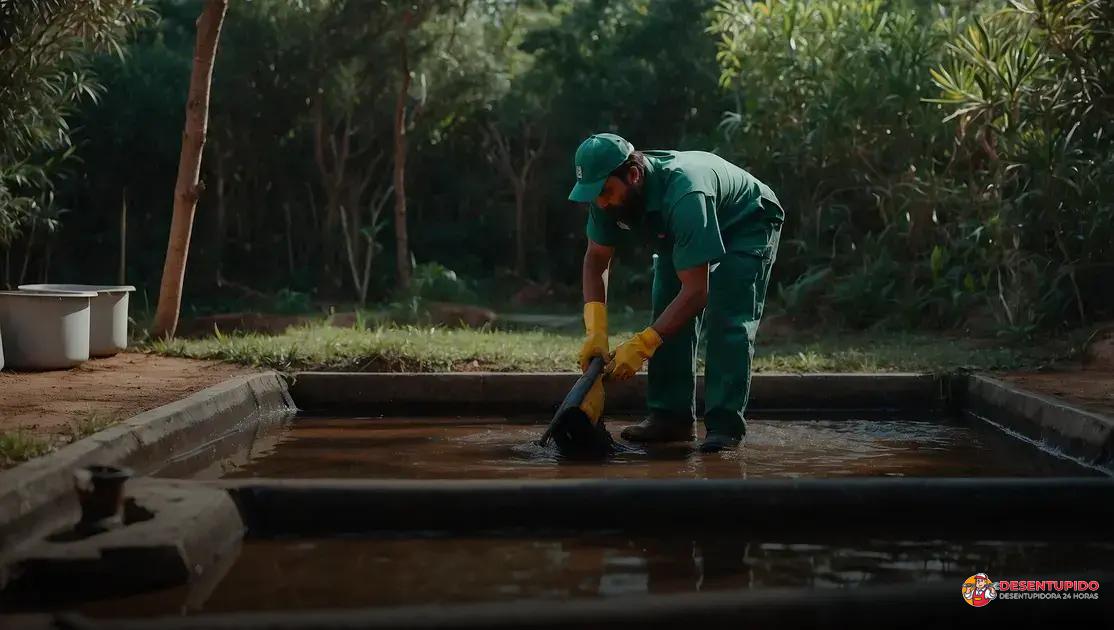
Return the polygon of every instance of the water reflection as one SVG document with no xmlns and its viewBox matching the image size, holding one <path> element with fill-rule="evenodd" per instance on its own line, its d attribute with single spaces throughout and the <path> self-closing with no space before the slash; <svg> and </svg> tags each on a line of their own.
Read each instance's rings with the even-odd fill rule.
<svg viewBox="0 0 1114 630">
<path fill-rule="evenodd" d="M 979 570 L 994 575 L 1094 574 L 1114 563 L 1114 545 L 1080 543 L 904 541 L 873 540 L 846 542 L 747 540 L 725 536 L 691 537 L 627 537 L 605 534 L 591 534 L 573 538 L 407 536 L 366 539 L 326 539 L 307 541 L 251 541 L 216 589 L 202 598 L 178 590 L 133 597 L 125 602 L 129 615 L 151 614 L 409 605 L 543 598 L 608 597 L 780 587 L 851 588 L 867 585 L 961 580 Z M 119 614 L 120 600 L 85 605 L 86 613 L 109 616 Z"/>
<path fill-rule="evenodd" d="M 946 420 L 906 421 L 875 419 L 827 420 L 752 420 L 744 449 L 711 455 L 697 454 L 693 442 L 630 448 L 602 463 L 561 460 L 553 449 L 536 445 L 544 425 L 500 422 L 493 419 L 312 419 L 297 420 L 263 448 L 255 448 L 251 457 L 228 458 L 207 470 L 219 469 L 224 477 L 341 477 L 426 479 L 449 478 L 536 478 L 803 478 L 869 476 L 1018 476 L 1084 475 L 1099 474 L 1055 457 L 986 426 Z M 608 427 L 616 435 L 631 419 L 610 420 Z"/>
</svg>

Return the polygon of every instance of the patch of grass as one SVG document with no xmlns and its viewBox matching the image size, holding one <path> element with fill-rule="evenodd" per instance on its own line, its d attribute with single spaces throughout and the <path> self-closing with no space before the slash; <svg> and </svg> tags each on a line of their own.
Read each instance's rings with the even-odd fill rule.
<svg viewBox="0 0 1114 630">
<path fill-rule="evenodd" d="M 59 431 L 48 434 L 40 434 L 24 429 L 0 432 L 0 469 L 8 468 L 34 458 L 48 454 L 61 447 L 70 444 L 120 422 L 121 418 L 113 414 L 107 414 L 92 410 L 78 416 Z"/>
<path fill-rule="evenodd" d="M 195 340 L 152 341 L 145 348 L 160 354 L 199 359 L 214 359 L 283 371 L 310 370 L 372 371 L 447 371 L 459 369 L 479 369 L 503 371 L 567 369 L 569 346 L 575 341 L 571 336 L 542 332 L 510 332 L 404 326 L 400 327 L 383 326 L 368 330 L 312 325 L 288 329 L 284 334 L 272 336 L 256 334 L 219 335 Z"/>
<path fill-rule="evenodd" d="M 69 423 L 66 428 L 64 435 L 70 444 L 91 435 L 120 422 L 120 418 L 111 414 L 103 414 L 97 411 L 89 411 Z"/>
<path fill-rule="evenodd" d="M 977 370 L 998 370 L 1036 368 L 1063 358 L 1071 351 L 1066 343 L 1052 342 L 1041 345 L 1014 347 L 1001 342 L 918 333 L 829 334 L 810 340 L 796 341 L 782 340 L 764 343 L 759 339 L 755 362 L 755 372 L 950 372 L 962 369 Z"/>
<path fill-rule="evenodd" d="M 193 340 L 152 341 L 143 349 L 168 356 L 217 360 L 282 371 L 477 371 L 575 371 L 575 356 L 581 342 L 581 332 L 476 330 L 383 325 L 369 330 L 314 325 L 288 329 L 284 334 L 271 336 L 256 334 L 221 335 Z M 925 371 L 944 372 L 963 368 L 979 370 L 1033 368 L 1063 357 L 1070 350 L 1068 340 L 1016 347 L 1002 342 L 916 333 L 827 333 L 804 338 L 765 340 L 759 337 L 754 371 L 801 372 Z M 630 333 L 612 335 L 612 347 L 625 340 Z"/>
<path fill-rule="evenodd" d="M 0 432 L 0 468 L 6 468 L 45 454 L 53 450 L 54 446 L 52 441 L 48 437 L 39 436 L 24 430 Z"/>
</svg>

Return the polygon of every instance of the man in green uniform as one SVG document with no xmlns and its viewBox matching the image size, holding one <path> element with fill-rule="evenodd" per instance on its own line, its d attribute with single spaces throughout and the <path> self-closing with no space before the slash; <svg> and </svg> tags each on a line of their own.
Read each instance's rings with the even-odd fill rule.
<svg viewBox="0 0 1114 630">
<path fill-rule="evenodd" d="M 713 452 L 738 446 L 746 431 L 744 414 L 749 394 L 754 341 L 785 214 L 772 190 L 742 169 L 713 154 L 696 151 L 635 151 L 631 144 L 615 134 L 593 134 L 579 146 L 575 156 L 576 183 L 568 199 L 589 204 L 587 227 L 588 246 L 583 265 L 584 320 L 588 334 L 579 356 L 582 370 L 595 355 L 610 357 L 606 370 L 612 379 L 630 379 L 648 359 L 648 418 L 621 433 L 626 440 L 645 442 L 693 440 L 695 417 L 695 376 L 697 341 L 702 328 L 707 336 L 705 372 L 705 438 L 700 451 Z M 652 325 L 609 353 L 605 303 L 608 272 L 616 243 L 624 229 L 644 232 L 653 246 Z"/>
</svg>

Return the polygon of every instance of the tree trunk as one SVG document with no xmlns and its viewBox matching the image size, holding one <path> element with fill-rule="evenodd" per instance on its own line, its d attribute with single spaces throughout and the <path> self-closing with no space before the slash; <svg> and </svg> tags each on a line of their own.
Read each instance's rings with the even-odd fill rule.
<svg viewBox="0 0 1114 630">
<path fill-rule="evenodd" d="M 514 266 L 516 275 L 524 279 L 528 276 L 526 246 L 529 229 L 527 218 L 527 195 L 532 165 L 545 148 L 547 140 L 547 132 L 543 133 L 537 148 L 531 146 L 531 126 L 527 123 L 522 130 L 522 161 L 519 169 L 515 168 L 511 150 L 511 141 L 494 123 L 489 123 L 484 133 L 488 143 L 494 147 L 498 168 L 511 184 L 514 196 L 515 210 L 515 253 Z M 541 235 L 545 232 L 535 232 Z"/>
<path fill-rule="evenodd" d="M 27 270 L 33 250 L 33 246 L 38 222 L 37 217 L 33 217 L 31 223 L 31 229 L 27 241 L 22 266 L 17 281 L 17 286 L 24 283 Z"/>
<path fill-rule="evenodd" d="M 349 186 L 347 172 L 350 158 L 354 157 L 351 152 L 351 141 L 353 134 L 351 114 L 347 115 L 339 122 L 330 120 L 324 108 L 324 96 L 319 96 L 314 105 L 314 158 L 317 165 L 325 198 L 324 216 L 320 225 L 318 262 L 319 266 L 319 290 L 327 287 L 330 293 L 340 289 L 342 282 L 338 273 L 343 265 L 340 245 L 336 241 L 341 212 L 345 212 L 343 199 L 344 189 Z"/>
<path fill-rule="evenodd" d="M 223 250 L 226 232 L 226 201 L 225 197 L 226 187 L 225 171 L 224 169 L 225 157 L 219 150 L 219 146 L 215 146 L 217 155 L 216 175 L 217 179 L 217 187 L 216 220 L 213 228 L 214 232 L 212 241 L 214 249 L 213 253 L 215 273 L 214 278 L 223 278 Z"/>
<path fill-rule="evenodd" d="M 527 275 L 526 254 L 525 244 L 526 236 L 525 189 L 526 181 L 517 179 L 514 183 L 515 211 L 515 271 L 517 276 L 525 279 Z"/>
<path fill-rule="evenodd" d="M 127 241 L 127 189 L 123 188 L 122 201 L 120 222 L 119 261 L 117 280 L 118 285 L 124 285 L 126 281 L 126 263 Z"/>
<path fill-rule="evenodd" d="M 535 222 L 533 229 L 533 234 L 537 235 L 536 240 L 533 244 L 537 259 L 543 261 L 549 260 L 548 254 L 547 231 L 547 220 L 545 208 L 536 194 L 531 200 L 528 215 L 534 218 Z M 548 265 L 542 264 L 540 267 L 541 275 L 540 280 L 547 283 L 551 278 L 551 271 Z"/>
<path fill-rule="evenodd" d="M 48 238 L 45 245 L 44 259 L 42 269 L 41 283 L 45 284 L 49 283 L 49 276 L 48 278 L 52 249 L 52 245 L 53 239 Z"/>
<path fill-rule="evenodd" d="M 283 202 L 286 247 L 288 267 L 288 277 L 291 284 L 294 281 L 295 269 L 292 227 L 292 221 L 291 217 L 290 206 L 288 202 Z"/>
<path fill-rule="evenodd" d="M 173 336 L 178 322 L 187 256 L 198 196 L 203 187 L 199 181 L 200 170 L 208 119 L 209 97 L 213 67 L 221 28 L 229 0 L 207 0 L 198 21 L 195 52 L 186 108 L 186 119 L 174 197 L 172 222 L 152 335 L 157 338 Z"/>
<path fill-rule="evenodd" d="M 347 210 L 342 210 L 339 216 L 343 234 L 344 247 L 352 279 L 353 284 L 358 294 L 362 285 L 357 261 L 358 247 L 358 238 L 355 245 L 353 244 L 354 236 L 359 237 L 358 229 L 353 232 L 349 225 L 348 215 Z M 360 306 L 364 306 L 364 296 L 359 294 Z"/>
<path fill-rule="evenodd" d="M 395 226 L 396 257 L 398 276 L 398 289 L 405 290 L 409 288 L 411 276 L 411 259 L 408 244 L 406 195 L 405 188 L 405 171 L 407 147 L 405 111 L 407 98 L 411 80 L 408 66 L 407 49 L 407 41 L 411 18 L 410 13 L 406 12 L 400 37 L 400 60 L 401 80 L 396 102 L 394 128 L 394 168 L 393 183 L 395 194 L 395 209 L 394 214 Z"/>
</svg>

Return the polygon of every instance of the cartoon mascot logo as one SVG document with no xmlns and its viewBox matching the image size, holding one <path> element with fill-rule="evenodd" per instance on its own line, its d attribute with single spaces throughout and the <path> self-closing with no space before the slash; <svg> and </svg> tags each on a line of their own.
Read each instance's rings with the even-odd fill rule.
<svg viewBox="0 0 1114 630">
<path fill-rule="evenodd" d="M 965 602 L 970 605 L 976 607 L 983 607 L 997 597 L 997 589 L 995 583 L 984 573 L 978 573 L 965 580 L 962 589 L 962 594 Z"/>
</svg>

